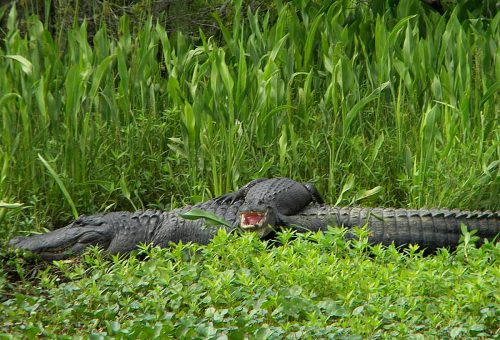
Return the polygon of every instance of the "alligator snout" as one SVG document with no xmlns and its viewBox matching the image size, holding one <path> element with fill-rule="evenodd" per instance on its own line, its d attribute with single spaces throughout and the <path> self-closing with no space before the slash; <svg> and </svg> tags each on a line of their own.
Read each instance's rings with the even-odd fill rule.
<svg viewBox="0 0 500 340">
<path fill-rule="evenodd" d="M 18 245 L 27 237 L 18 236 L 13 238 L 7 243 L 9 247 L 21 248 Z"/>
<path fill-rule="evenodd" d="M 240 211 L 240 226 L 242 230 L 256 233 L 260 237 L 264 237 L 272 231 L 275 226 L 275 220 L 273 212 L 272 214 L 272 210 L 269 206 L 265 211 L 249 210 L 244 210 Z"/>
<path fill-rule="evenodd" d="M 241 212 L 241 217 L 240 226 L 244 229 L 250 229 L 261 226 L 266 217 L 266 213 L 253 211 L 244 211 L 246 212 Z"/>
</svg>

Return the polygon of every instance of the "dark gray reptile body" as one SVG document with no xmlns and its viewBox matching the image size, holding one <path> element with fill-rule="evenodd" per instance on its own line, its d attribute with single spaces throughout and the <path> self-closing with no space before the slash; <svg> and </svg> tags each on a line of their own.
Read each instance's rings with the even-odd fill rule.
<svg viewBox="0 0 500 340">
<path fill-rule="evenodd" d="M 372 243 L 380 243 L 387 245 L 393 243 L 397 246 L 412 244 L 418 244 L 422 247 L 432 250 L 442 247 L 454 247 L 458 245 L 461 234 L 461 224 L 467 225 L 468 230 L 477 230 L 477 234 L 480 238 L 492 240 L 500 234 L 500 211 L 492 212 L 450 210 L 442 209 L 403 209 L 381 208 L 338 207 L 326 205 L 313 205 L 307 207 L 296 215 L 279 217 L 281 223 L 299 232 L 310 231 L 327 230 L 327 226 L 343 226 L 347 228 L 367 225 L 370 235 L 368 240 Z"/>
<path fill-rule="evenodd" d="M 178 215 L 195 209 L 199 209 L 216 214 L 235 226 L 234 228 L 224 227 L 229 233 L 238 225 L 239 217 L 239 208 L 244 200 L 239 200 L 232 203 L 220 203 L 214 200 L 210 201 L 165 212 L 154 210 L 131 212 L 116 212 L 106 213 L 89 216 L 82 216 L 69 225 L 45 234 L 23 237 L 17 237 L 10 240 L 9 245 L 38 253 L 44 258 L 50 260 L 64 258 L 80 253 L 89 245 L 98 245 L 112 253 L 126 253 L 136 249 L 139 244 L 143 243 L 166 247 L 170 242 L 183 243 L 194 242 L 206 245 L 216 235 L 218 228 L 206 227 L 204 219 L 192 220 L 186 220 Z"/>
<path fill-rule="evenodd" d="M 18 248 L 29 250 L 38 254 L 43 258 L 50 260 L 66 258 L 82 252 L 85 248 L 91 245 L 98 245 L 112 253 L 126 253 L 135 249 L 141 243 L 164 247 L 168 246 L 170 242 L 196 243 L 203 244 L 209 243 L 217 233 L 218 229 L 223 228 L 230 232 L 239 226 L 241 218 L 241 213 L 247 210 L 269 211 L 278 209 L 286 215 L 296 213 L 314 199 L 303 184 L 284 178 L 282 179 L 261 179 L 252 182 L 238 191 L 209 201 L 191 206 L 187 206 L 167 212 L 151 210 L 132 212 L 114 212 L 80 217 L 68 226 L 53 231 L 46 234 L 23 237 L 15 237 L 9 241 L 9 245 Z M 212 213 L 228 222 L 231 227 L 206 227 L 204 219 L 192 220 L 183 219 L 180 215 L 196 209 Z M 275 222 L 266 219 L 261 221 L 257 229 L 261 229 L 262 225 L 270 223 L 275 226 Z M 261 236 L 265 236 L 270 230 L 266 227 Z"/>
<path fill-rule="evenodd" d="M 269 179 L 261 178 L 250 182 L 237 191 L 220 197 L 217 201 L 221 202 L 234 201 L 240 199 L 244 200 L 241 210 L 253 211 L 263 211 L 269 208 L 274 210 L 284 215 L 291 215 L 299 212 L 311 202 L 322 202 L 322 198 L 313 186 L 309 184 L 303 184 L 287 178 L 273 178 Z"/>
<path fill-rule="evenodd" d="M 367 225 L 370 232 L 370 242 L 375 243 L 402 245 L 412 243 L 430 249 L 446 246 L 453 247 L 457 245 L 461 234 L 460 223 L 467 225 L 470 229 L 477 229 L 480 238 L 494 239 L 500 232 L 500 212 L 470 212 L 454 210 L 417 210 L 370 208 L 344 208 L 318 204 L 323 200 L 312 186 L 305 185 L 286 178 L 255 180 L 236 192 L 202 203 L 166 212 L 152 210 L 133 212 L 115 212 L 82 217 L 66 227 L 41 235 L 14 238 L 8 243 L 13 247 L 30 250 L 49 260 L 65 258 L 81 252 L 89 245 L 99 245 L 111 253 L 127 253 L 142 243 L 166 247 L 171 242 L 208 244 L 220 228 L 206 227 L 204 220 L 186 220 L 179 215 L 195 209 L 211 212 L 228 221 L 231 227 L 223 227 L 228 231 L 232 231 L 242 223 L 249 213 L 251 224 L 242 228 L 256 232 L 262 237 L 280 226 L 294 229 L 299 232 L 325 230 L 330 226 L 344 226 L 348 228 Z M 262 219 L 257 221 L 260 215 Z"/>
</svg>

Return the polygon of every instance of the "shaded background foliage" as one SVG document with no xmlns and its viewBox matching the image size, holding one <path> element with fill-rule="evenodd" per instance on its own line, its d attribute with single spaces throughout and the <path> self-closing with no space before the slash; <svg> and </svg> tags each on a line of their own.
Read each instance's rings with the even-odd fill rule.
<svg viewBox="0 0 500 340">
<path fill-rule="evenodd" d="M 9 7 L 15 3 L 20 13 L 19 22 L 21 28 L 25 26 L 25 22 L 32 15 L 37 15 L 52 34 L 60 34 L 64 30 L 70 28 L 75 24 L 80 25 L 86 19 L 89 40 L 103 24 L 111 32 L 117 34 L 119 18 L 125 15 L 128 16 L 133 27 L 139 27 L 149 16 L 161 24 L 167 32 L 181 31 L 188 35 L 197 36 L 200 28 L 208 35 L 214 35 L 218 30 L 217 22 L 212 15 L 216 12 L 223 20 L 227 20 L 234 12 L 234 1 L 220 0 L 209 1 L 205 0 L 190 0 L 186 1 L 174 0 L 113 0 L 73 1 L 53 0 L 49 1 L 41 0 L 17 0 L 15 1 L 3 1 L 9 3 Z M 252 9 L 273 7 L 267 1 L 251 0 L 245 0 L 243 5 Z"/>
<path fill-rule="evenodd" d="M 19 1 L 16 7 L 1 6 L 3 29 L 0 64 L 5 74 L 0 80 L 2 127 L 0 201 L 24 203 L 26 211 L 0 209 L 0 219 L 16 225 L 1 230 L 9 235 L 22 227 L 63 225 L 76 213 L 152 207 L 164 209 L 198 201 L 226 192 L 257 176 L 289 176 L 299 180 L 314 180 L 331 203 L 416 207 L 442 206 L 475 209 L 499 209 L 498 100 L 494 95 L 498 88 L 498 14 L 492 17 L 491 2 L 450 2 L 443 17 L 420 1 L 328 1 L 284 1 L 188 2 L 184 7 L 178 2 L 97 2 Z"/>
<path fill-rule="evenodd" d="M 217 23 L 212 14 L 217 13 L 227 26 L 231 24 L 234 8 L 234 2 L 227 0 L 216 0 L 212 1 L 202 0 L 98 0 L 85 1 L 43 0 L 3 0 L 0 5 L 11 6 L 15 3 L 20 14 L 19 19 L 21 30 L 25 29 L 25 22 L 32 15 L 37 15 L 52 34 L 59 33 L 77 24 L 87 21 L 88 38 L 92 38 L 95 33 L 103 23 L 112 32 L 117 32 L 119 18 L 126 14 L 134 26 L 143 22 L 150 16 L 161 23 L 167 32 L 181 31 L 188 35 L 196 37 L 200 28 L 209 36 L 219 32 Z M 421 0 L 431 8 L 450 13 L 460 2 L 460 10 L 459 17 L 492 17 L 500 8 L 500 3 L 495 0 L 465 0 L 459 2 L 455 0 Z M 352 6 L 370 6 L 375 13 L 382 14 L 389 9 L 394 11 L 399 1 L 389 0 L 352 0 Z M 253 12 L 258 9 L 263 12 L 275 9 L 274 1 L 256 0 L 243 0 L 243 8 L 249 8 Z M 324 1 L 310 1 L 320 5 Z M 293 3 L 300 3 L 300 1 L 287 1 Z M 5 18 L 2 22 L 5 30 Z"/>
</svg>

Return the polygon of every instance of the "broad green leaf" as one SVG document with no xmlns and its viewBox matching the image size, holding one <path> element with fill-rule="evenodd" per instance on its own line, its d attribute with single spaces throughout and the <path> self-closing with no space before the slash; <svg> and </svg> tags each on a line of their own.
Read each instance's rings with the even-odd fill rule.
<svg viewBox="0 0 500 340">
<path fill-rule="evenodd" d="M 102 80 L 111 63 L 116 57 L 117 56 L 113 54 L 113 55 L 108 56 L 104 59 L 101 62 L 97 67 L 95 71 L 94 75 L 92 79 L 92 84 L 91 88 L 89 92 L 89 96 L 92 100 L 96 95 Z"/>
<path fill-rule="evenodd" d="M 288 32 L 286 35 L 282 37 L 274 47 L 270 54 L 270 58 L 269 56 L 270 61 L 274 62 L 278 53 L 279 53 L 283 45 L 286 41 L 287 40 L 289 35 L 288 36 Z"/>
<path fill-rule="evenodd" d="M 218 61 L 217 68 L 218 70 L 225 87 L 229 97 L 232 98 L 233 91 L 234 85 L 234 81 L 229 71 L 229 69 L 225 61 L 225 55 L 224 51 L 219 49 L 220 53 L 217 57 Z"/>
<path fill-rule="evenodd" d="M 433 105 L 430 109 L 425 112 L 424 117 L 421 124 L 420 131 L 421 140 L 422 140 L 425 146 L 424 147 L 430 151 L 431 147 L 431 143 L 435 136 L 438 131 L 438 127 L 436 127 L 436 123 L 438 116 L 440 112 L 438 105 Z"/>
<path fill-rule="evenodd" d="M 354 186 L 355 181 L 355 177 L 353 173 L 349 174 L 338 198 L 335 204 L 335 205 L 339 205 L 342 201 L 344 198 L 344 194 L 351 190 Z"/>
<path fill-rule="evenodd" d="M 486 93 L 483 95 L 481 100 L 480 104 L 481 108 L 491 97 L 496 96 L 498 101 L 498 96 L 500 92 L 500 81 L 497 81 L 487 89 Z"/>
<path fill-rule="evenodd" d="M 371 155 L 370 161 L 370 165 L 373 165 L 374 162 L 377 157 L 381 147 L 384 141 L 385 137 L 383 132 L 382 131 L 380 135 L 377 139 L 372 150 Z"/>
<path fill-rule="evenodd" d="M 232 227 L 232 225 L 228 222 L 214 213 L 199 209 L 193 209 L 185 213 L 179 214 L 179 216 L 185 219 L 190 220 L 197 220 L 202 218 L 205 219 L 206 223 L 209 225 L 215 226 L 219 225 L 223 225 L 227 227 Z"/>
<path fill-rule="evenodd" d="M 187 142 L 189 152 L 194 152 L 194 148 L 196 144 L 196 136 L 197 138 L 196 129 L 196 119 L 195 114 L 191 105 L 187 102 L 185 102 L 182 118 L 182 121 L 187 133 Z"/>
<path fill-rule="evenodd" d="M 68 72 L 65 80 L 66 102 L 66 108 L 65 108 L 67 117 L 66 118 L 70 120 L 71 124 L 71 128 L 76 130 L 78 126 L 77 116 L 80 111 L 81 105 L 81 99 L 83 95 L 83 81 L 80 66 L 75 64 L 76 65 L 71 66 Z"/>
<path fill-rule="evenodd" d="M 125 176 L 122 172 L 122 174 L 120 178 L 120 188 L 123 195 L 129 202 L 132 206 L 134 210 L 138 210 L 131 198 L 131 194 L 128 188 L 127 182 L 126 181 Z"/>
<path fill-rule="evenodd" d="M 40 79 L 37 89 L 35 91 L 35 95 L 38 106 L 41 116 L 43 120 L 43 125 L 46 126 L 47 122 L 47 108 L 46 97 L 45 80 L 43 76 L 41 76 Z"/>
<path fill-rule="evenodd" d="M 248 79 L 247 70 L 247 65 L 245 51 L 244 46 L 241 42 L 239 48 L 239 50 L 240 56 L 239 54 L 239 59 L 237 71 L 238 75 L 237 80 L 237 98 L 240 102 L 240 97 L 242 97 L 245 92 L 247 84 L 247 77 Z M 236 105 L 241 105 L 241 103 L 236 103 Z"/>
<path fill-rule="evenodd" d="M 373 196 L 383 191 L 383 187 L 381 186 L 377 186 L 373 188 L 368 190 L 363 190 L 357 193 L 351 203 L 353 204 L 367 198 L 371 196 Z"/>
<path fill-rule="evenodd" d="M 372 101 L 378 98 L 381 92 L 390 85 L 390 82 L 385 82 L 372 92 L 369 96 L 365 97 L 355 104 L 346 115 L 346 119 L 344 125 L 344 132 L 348 132 L 352 122 L 358 115 L 365 106 Z"/>
<path fill-rule="evenodd" d="M 217 12 L 214 12 L 212 15 L 216 20 L 220 30 L 227 45 L 231 45 L 234 41 L 232 38 L 232 36 L 227 28 L 224 24 L 222 20 Z"/>
<path fill-rule="evenodd" d="M 14 98 L 22 98 L 19 94 L 15 93 L 5 93 L 0 99 L 0 107 L 3 107 L 8 100 Z"/>
<path fill-rule="evenodd" d="M 313 53 L 313 50 L 314 44 L 316 40 L 316 33 L 319 25 L 323 17 L 323 13 L 322 13 L 315 18 L 307 35 L 306 41 L 304 49 L 304 60 L 303 64 L 304 70 L 307 70 L 310 66 L 309 67 L 311 57 Z"/>
<path fill-rule="evenodd" d="M 22 70 L 25 74 L 30 75 L 32 74 L 33 66 L 31 62 L 27 59 L 24 57 L 20 55 L 6 55 L 3 57 L 8 58 L 14 60 L 20 63 L 21 67 Z"/>
<path fill-rule="evenodd" d="M 287 129 L 286 125 L 282 125 L 282 132 L 278 142 L 279 147 L 280 167 L 281 171 L 285 171 L 285 166 L 286 156 L 288 152 L 288 147 Z"/>
<path fill-rule="evenodd" d="M 396 38 L 396 37 L 409 21 L 413 18 L 417 17 L 417 15 L 412 15 L 402 19 L 395 25 L 391 31 L 387 40 L 387 42 L 394 42 Z"/>
</svg>

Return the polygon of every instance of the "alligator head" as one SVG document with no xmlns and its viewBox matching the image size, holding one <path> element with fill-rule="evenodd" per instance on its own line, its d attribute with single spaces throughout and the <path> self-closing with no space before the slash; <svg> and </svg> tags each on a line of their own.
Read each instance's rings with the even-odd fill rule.
<svg viewBox="0 0 500 340">
<path fill-rule="evenodd" d="M 240 209 L 240 226 L 243 231 L 247 231 L 256 233 L 261 238 L 267 235 L 279 224 L 277 218 L 277 214 L 274 208 L 270 206 L 263 206 L 259 207 L 246 205 L 244 204 Z"/>
<path fill-rule="evenodd" d="M 8 245 L 15 248 L 28 250 L 38 255 L 45 260 L 56 260 L 65 259 L 81 253 L 89 246 L 98 246 L 111 253 L 119 253 L 129 251 L 135 248 L 138 243 L 143 242 L 141 233 L 135 232 L 126 228 L 115 228 L 112 219 L 114 213 L 108 214 L 89 216 L 83 216 L 67 226 L 44 234 L 22 237 L 16 237 L 10 240 Z"/>
<path fill-rule="evenodd" d="M 303 184 L 287 178 L 275 178 L 271 179 L 260 179 L 252 182 L 241 189 L 229 197 L 244 197 L 244 202 L 240 208 L 240 227 L 245 231 L 252 231 L 263 237 L 270 233 L 274 228 L 283 224 L 283 216 L 293 215 L 297 213 L 313 201 L 322 200 L 319 194 L 313 186 Z"/>
</svg>

